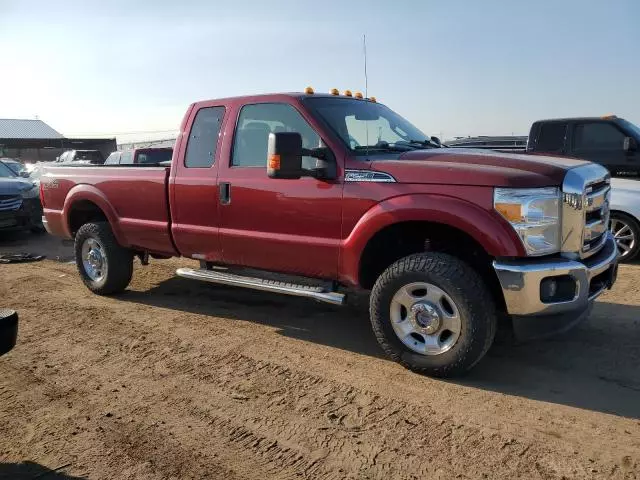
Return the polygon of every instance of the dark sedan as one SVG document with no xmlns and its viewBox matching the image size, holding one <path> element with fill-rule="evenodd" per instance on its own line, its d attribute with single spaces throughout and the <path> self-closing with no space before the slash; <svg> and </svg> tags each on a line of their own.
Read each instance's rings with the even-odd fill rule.
<svg viewBox="0 0 640 480">
<path fill-rule="evenodd" d="M 39 196 L 39 189 L 36 181 L 19 176 L 8 166 L 0 161 L 0 229 L 11 228 L 25 228 L 34 231 L 42 231 L 42 208 Z"/>
</svg>

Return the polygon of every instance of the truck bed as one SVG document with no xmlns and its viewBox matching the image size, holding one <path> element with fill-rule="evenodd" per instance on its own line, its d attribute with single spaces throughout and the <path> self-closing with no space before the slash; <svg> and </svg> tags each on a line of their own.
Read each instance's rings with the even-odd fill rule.
<svg viewBox="0 0 640 480">
<path fill-rule="evenodd" d="M 73 166 L 52 166 L 46 166 L 41 181 L 44 212 L 47 217 L 47 227 L 51 233 L 71 238 L 80 225 L 80 221 L 85 213 L 97 207 L 106 215 L 120 244 L 127 247 L 163 254 L 176 255 L 170 233 L 170 219 L 167 188 L 170 168 L 161 166 L 133 166 L 109 165 L 89 166 L 85 165 Z"/>
</svg>

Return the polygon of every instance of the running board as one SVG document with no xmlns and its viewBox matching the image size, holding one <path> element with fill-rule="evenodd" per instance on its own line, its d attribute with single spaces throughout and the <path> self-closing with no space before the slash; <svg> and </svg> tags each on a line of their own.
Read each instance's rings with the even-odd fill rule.
<svg viewBox="0 0 640 480">
<path fill-rule="evenodd" d="M 321 287 L 296 284 L 229 273 L 224 271 L 184 268 L 180 268 L 175 271 L 178 276 L 191 279 L 264 291 L 295 296 L 311 298 L 316 300 L 335 305 L 343 305 L 345 302 L 345 295 L 337 292 L 327 291 Z"/>
</svg>

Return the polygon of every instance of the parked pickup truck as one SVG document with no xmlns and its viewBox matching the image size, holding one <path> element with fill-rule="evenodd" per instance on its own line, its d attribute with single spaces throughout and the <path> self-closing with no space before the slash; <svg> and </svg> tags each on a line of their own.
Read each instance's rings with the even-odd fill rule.
<svg viewBox="0 0 640 480">
<path fill-rule="evenodd" d="M 640 252 L 640 188 L 638 184 L 640 177 L 640 127 L 622 118 L 612 115 L 606 115 L 601 117 L 589 117 L 554 119 L 537 121 L 532 125 L 527 146 L 528 152 L 571 156 L 588 160 L 608 168 L 614 178 L 612 182 L 611 215 L 610 227 L 619 248 L 620 260 L 626 262 L 634 260 Z"/>
<path fill-rule="evenodd" d="M 527 152 L 547 153 L 582 158 L 600 164 L 608 168 L 614 176 L 640 175 L 640 127 L 622 118 L 612 115 L 607 115 L 600 117 L 562 118 L 536 121 L 532 125 L 528 139 Z"/>
<path fill-rule="evenodd" d="M 200 260 L 200 269 L 180 268 L 176 274 L 186 278 L 300 296 L 340 305 L 351 290 L 370 292 L 369 310 L 373 331 L 383 349 L 393 359 L 416 371 L 441 376 L 458 374 L 472 368 L 491 347 L 499 319 L 509 319 L 520 338 L 561 332 L 587 316 L 595 298 L 615 283 L 618 249 L 608 229 L 609 175 L 605 168 L 585 161 L 554 157 L 444 148 L 388 107 L 359 95 L 315 94 L 309 89 L 304 93 L 276 94 L 211 100 L 191 104 L 183 120 L 170 168 L 126 166 L 50 166 L 41 179 L 41 193 L 46 227 L 51 234 L 75 239 L 75 257 L 81 278 L 91 291 L 103 295 L 119 293 L 130 283 L 134 255 L 146 263 L 148 257 L 182 256 Z"/>
<path fill-rule="evenodd" d="M 110 165 L 125 165 L 129 164 L 146 165 L 159 165 L 165 162 L 170 162 L 172 158 L 172 153 L 173 149 L 169 147 L 150 147 L 146 148 L 142 148 L 112 152 L 106 159 L 105 164 Z"/>
</svg>

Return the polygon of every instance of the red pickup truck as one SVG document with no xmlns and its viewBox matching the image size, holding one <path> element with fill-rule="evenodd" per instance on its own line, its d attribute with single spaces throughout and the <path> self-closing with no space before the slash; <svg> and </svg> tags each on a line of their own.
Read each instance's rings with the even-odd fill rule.
<svg viewBox="0 0 640 480">
<path fill-rule="evenodd" d="M 45 225 L 51 234 L 75 239 L 76 262 L 83 282 L 95 293 L 105 295 L 123 291 L 131 280 L 133 258 L 182 256 L 200 260 L 200 269 L 178 268 L 181 277 L 304 297 L 341 305 L 352 289 L 370 292 L 370 316 L 376 338 L 389 356 L 409 368 L 434 376 L 461 374 L 476 364 L 492 345 L 499 318 L 509 320 L 519 338 L 564 331 L 587 315 L 595 298 L 614 283 L 617 272 L 617 248 L 607 228 L 610 188 L 607 170 L 589 162 L 558 157 L 444 148 L 388 107 L 359 95 L 315 94 L 310 89 L 303 93 L 270 94 L 204 101 L 191 104 L 183 120 L 170 166 L 51 166 L 40 181 Z"/>
</svg>

